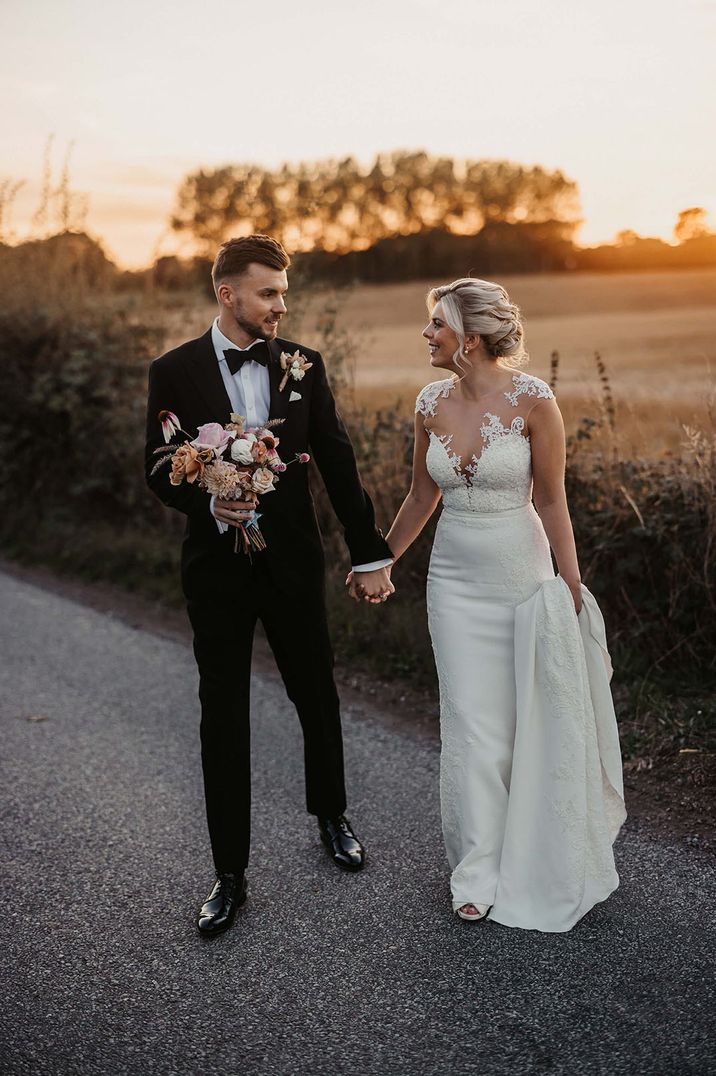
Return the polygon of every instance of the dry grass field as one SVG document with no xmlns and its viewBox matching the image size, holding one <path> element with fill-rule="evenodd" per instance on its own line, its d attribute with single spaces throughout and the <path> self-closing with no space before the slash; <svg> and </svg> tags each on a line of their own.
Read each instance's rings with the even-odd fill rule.
<svg viewBox="0 0 716 1076">
<path fill-rule="evenodd" d="M 716 385 L 716 270 L 673 273 L 614 274 L 554 274 L 505 277 L 501 281 L 524 313 L 531 372 L 549 379 L 550 355 L 556 349 L 560 355 L 558 393 L 568 426 L 597 407 L 600 387 L 594 362 L 594 351 L 599 351 L 609 373 L 617 410 L 617 428 L 623 448 L 635 453 L 674 450 L 683 436 L 682 424 L 709 425 L 709 400 Z M 354 333 L 360 344 L 354 375 L 357 397 L 376 406 L 392 405 L 399 398 L 407 408 L 420 386 L 441 376 L 429 367 L 427 348 L 420 334 L 426 321 L 425 296 L 433 281 L 355 288 L 345 296 L 340 307 L 340 326 Z M 313 300 L 304 316 L 303 335 L 309 341 L 315 328 L 319 304 Z"/>
<path fill-rule="evenodd" d="M 657 455 L 677 449 L 684 436 L 683 424 L 709 428 L 716 384 L 716 270 L 613 274 L 533 274 L 500 279 L 524 313 L 531 372 L 548 380 L 551 353 L 556 350 L 560 356 L 557 391 L 569 431 L 582 416 L 599 414 L 601 389 L 593 356 L 598 350 L 608 370 L 616 407 L 616 428 L 622 452 L 632 455 Z M 435 280 L 391 285 L 363 285 L 331 295 L 302 292 L 298 285 L 290 295 L 292 313 L 286 324 L 285 334 L 320 346 L 319 320 L 326 301 L 338 303 L 338 327 L 349 334 L 356 352 L 353 375 L 356 399 L 372 406 L 410 409 L 419 388 L 442 375 L 432 370 L 421 331 L 427 319 L 424 297 Z M 190 311 L 178 304 L 172 311 L 168 347 L 206 329 L 214 308 L 204 302 Z"/>
</svg>

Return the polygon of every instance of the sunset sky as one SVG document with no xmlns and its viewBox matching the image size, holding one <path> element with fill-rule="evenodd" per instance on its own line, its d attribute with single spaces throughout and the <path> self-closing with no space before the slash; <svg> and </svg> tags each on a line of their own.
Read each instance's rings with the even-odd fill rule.
<svg viewBox="0 0 716 1076">
<path fill-rule="evenodd" d="M 89 196 L 88 228 L 124 266 L 138 266 L 173 248 L 166 226 L 178 184 L 188 170 L 238 161 L 269 164 L 352 154 L 366 164 L 376 152 L 402 148 L 470 158 L 502 158 L 560 168 L 579 183 L 585 223 L 579 237 L 585 244 L 609 239 L 622 228 L 669 238 L 678 209 L 705 205 L 716 227 L 716 99 L 713 71 L 716 37 L 716 0 L 503 0 L 499 3 L 479 0 L 362 0 L 361 4 L 228 0 L 210 2 L 127 0 L 109 6 L 88 0 L 5 0 L 0 7 L 2 118 L 0 122 L 1 178 L 25 179 L 11 216 L 17 239 L 27 234 L 37 204 L 45 142 L 54 133 L 52 157 L 57 177 L 68 145 L 74 142 L 71 170 L 72 188 Z"/>
</svg>

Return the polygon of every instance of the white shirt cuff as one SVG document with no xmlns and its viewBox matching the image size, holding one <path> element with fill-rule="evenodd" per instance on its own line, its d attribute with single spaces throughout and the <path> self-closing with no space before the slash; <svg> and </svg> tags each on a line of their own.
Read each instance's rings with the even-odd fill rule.
<svg viewBox="0 0 716 1076">
<path fill-rule="evenodd" d="M 215 495 L 212 495 L 210 501 L 210 513 L 214 518 L 217 526 L 220 533 L 225 533 L 228 529 L 228 525 L 222 521 L 217 519 L 214 514 L 214 506 L 216 498 Z"/>
<path fill-rule="evenodd" d="M 377 570 L 388 566 L 393 563 L 393 559 L 390 558 L 359 565 L 351 567 L 353 572 L 365 572 Z"/>
</svg>

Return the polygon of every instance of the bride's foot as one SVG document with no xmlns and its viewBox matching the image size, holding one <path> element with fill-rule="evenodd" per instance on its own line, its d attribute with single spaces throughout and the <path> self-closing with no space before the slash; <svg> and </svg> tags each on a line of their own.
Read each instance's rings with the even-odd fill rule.
<svg viewBox="0 0 716 1076">
<path fill-rule="evenodd" d="M 485 918 L 491 907 L 483 904 L 475 904 L 469 903 L 463 905 L 456 910 L 457 915 L 464 920 L 475 921 Z"/>
</svg>

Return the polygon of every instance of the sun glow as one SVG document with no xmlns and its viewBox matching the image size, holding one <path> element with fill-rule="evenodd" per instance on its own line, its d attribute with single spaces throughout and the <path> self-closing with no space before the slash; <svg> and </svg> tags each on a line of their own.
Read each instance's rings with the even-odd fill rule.
<svg viewBox="0 0 716 1076">
<path fill-rule="evenodd" d="M 700 205 L 716 217 L 716 154 L 705 132 L 716 127 L 716 102 L 710 85 L 715 9 L 695 1 L 617 5 L 616 0 L 589 0 L 577 10 L 558 2 L 538 11 L 525 0 L 508 0 L 497 9 L 457 0 L 443 19 L 426 0 L 365 3 L 360 21 L 349 8 L 334 8 L 328 21 L 318 0 L 308 0 L 300 9 L 281 0 L 265 10 L 218 0 L 207 14 L 185 0 L 166 10 L 129 0 L 119 8 L 96 7 L 87 0 L 39 1 L 31 7 L 9 4 L 0 14 L 0 32 L 5 48 L 0 84 L 14 107 L 5 113 L 1 138 L 4 164 L 0 177 L 10 183 L 23 181 L 10 206 L 4 201 L 4 238 L 17 239 L 37 229 L 37 212 L 43 201 L 43 148 L 50 132 L 56 134 L 51 154 L 53 190 L 61 184 L 65 154 L 72 145 L 68 174 L 72 190 L 86 196 L 85 225 L 124 266 L 137 266 L 182 246 L 168 226 L 179 184 L 190 171 L 253 160 L 274 169 L 282 163 L 354 156 L 366 163 L 377 153 L 406 146 L 460 159 L 505 159 L 560 169 L 579 184 L 584 222 L 578 237 L 583 244 L 611 239 L 621 229 L 670 238 L 678 211 Z M 468 235 L 478 218 L 451 218 L 451 229 Z M 297 233 L 296 246 L 310 245 L 315 236 Z M 57 197 L 49 208 L 60 214 Z"/>
</svg>

